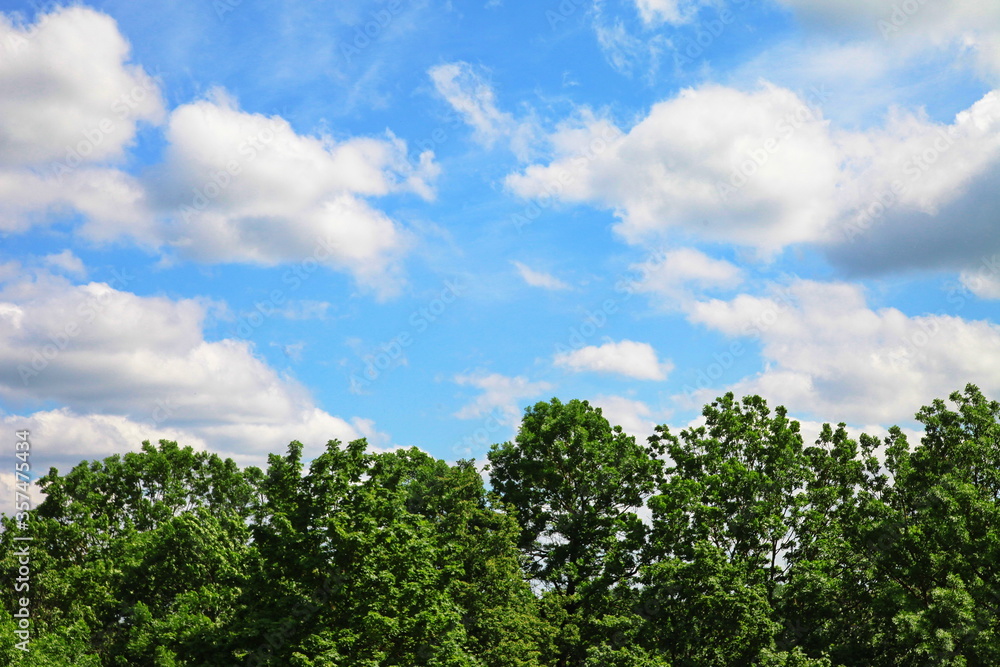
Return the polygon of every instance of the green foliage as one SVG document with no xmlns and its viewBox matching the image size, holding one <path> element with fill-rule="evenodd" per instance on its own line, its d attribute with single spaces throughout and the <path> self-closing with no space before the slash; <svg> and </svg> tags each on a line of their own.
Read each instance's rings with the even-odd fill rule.
<svg viewBox="0 0 1000 667">
<path fill-rule="evenodd" d="M 267 599 L 246 599 L 250 622 L 240 633 L 246 638 L 273 637 L 266 647 L 243 643 L 243 654 L 258 656 L 258 664 L 443 665 L 527 666 L 536 664 L 534 637 L 541 627 L 533 612 L 535 601 L 520 572 L 514 519 L 492 506 L 476 468 L 465 461 L 451 467 L 414 449 L 381 454 L 366 454 L 364 440 L 343 448 L 335 441 L 311 463 L 308 473 L 300 476 L 300 446 L 294 442 L 286 458 L 273 457 L 263 487 L 263 520 L 254 529 L 262 560 L 257 587 L 276 586 L 278 593 Z M 288 628 L 288 619 L 299 616 L 301 621 Z"/>
<path fill-rule="evenodd" d="M 345 445 L 335 441 L 308 463 L 295 441 L 263 471 L 169 442 L 48 474 L 40 481 L 47 497 L 31 514 L 31 645 L 27 653 L 16 646 L 13 594 L 0 615 L 0 664 L 52 666 L 198 666 L 263 665 L 379 667 L 624 667 L 739 666 L 780 667 L 998 665 L 1000 659 L 1000 407 L 971 385 L 918 411 L 925 433 L 915 448 L 896 427 L 882 441 L 864 434 L 854 441 L 843 424 L 823 427 L 815 443 L 807 445 L 783 407 L 770 410 L 762 398 L 722 396 L 704 409 L 705 424 L 673 434 L 665 425 L 641 445 L 585 402 L 541 402 L 527 409 L 515 441 L 495 445 L 489 455 L 490 489 L 473 461 L 448 464 L 413 449 L 374 454 L 362 439 Z M 2 518 L 0 570 L 10 591 L 18 571 L 12 518 Z"/>
<path fill-rule="evenodd" d="M 554 398 L 550 403 L 541 402 L 526 410 L 516 441 L 493 446 L 489 454 L 491 481 L 501 500 L 513 508 L 522 527 L 518 544 L 527 557 L 527 575 L 550 592 L 543 609 L 555 630 L 558 665 L 577 664 L 586 657 L 586 643 L 606 639 L 600 617 L 615 611 L 614 603 L 622 598 L 612 592 L 636 574 L 646 529 L 636 512 L 654 489 L 663 467 L 655 448 L 639 445 L 618 426 L 612 428 L 599 409 L 577 400 L 564 404 Z"/>
</svg>

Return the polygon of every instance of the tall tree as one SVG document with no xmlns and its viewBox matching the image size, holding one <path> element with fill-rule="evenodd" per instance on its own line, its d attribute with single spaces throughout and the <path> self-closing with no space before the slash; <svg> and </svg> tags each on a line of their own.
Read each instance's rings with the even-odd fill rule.
<svg viewBox="0 0 1000 667">
<path fill-rule="evenodd" d="M 582 664 L 586 655 L 585 643 L 608 640 L 616 632 L 600 619 L 615 614 L 615 599 L 629 602 L 628 583 L 639 567 L 638 557 L 647 530 L 636 512 L 653 491 L 663 469 L 656 447 L 644 446 L 605 419 L 600 409 L 577 399 L 565 404 L 554 398 L 549 402 L 539 402 L 526 410 L 515 441 L 494 445 L 489 454 L 491 484 L 502 500 L 515 509 L 521 527 L 519 545 L 526 555 L 527 574 L 546 594 L 545 609 L 557 627 L 557 661 L 560 666 Z"/>
<path fill-rule="evenodd" d="M 940 399 L 921 409 L 916 416 L 926 429 L 920 446 L 911 452 L 905 438 L 895 438 L 886 451 L 886 466 L 894 481 L 869 499 L 866 531 L 856 545 L 868 558 L 879 626 L 871 646 L 878 665 L 1000 665 L 1000 533 L 1000 402 L 987 400 L 976 386 L 968 385 L 963 392 L 955 392 L 949 397 L 958 409 L 952 410 Z"/>
<path fill-rule="evenodd" d="M 536 667 L 537 642 L 541 631 L 530 590 L 520 575 L 514 520 L 491 505 L 476 467 L 464 462 L 452 467 L 415 449 L 376 454 L 367 452 L 364 440 L 342 446 L 334 440 L 302 476 L 299 443 L 292 444 L 286 457 L 273 456 L 263 488 L 266 498 L 254 534 L 262 555 L 259 576 L 245 597 L 247 610 L 235 656 L 264 665 L 352 665 L 378 667 L 417 665 L 460 667 Z"/>
<path fill-rule="evenodd" d="M 760 396 L 749 396 L 738 402 L 730 392 L 704 408 L 705 425 L 684 430 L 676 438 L 665 425 L 650 439 L 664 448 L 672 461 L 658 495 L 651 499 L 653 531 L 648 550 L 651 564 L 643 570 L 644 608 L 649 623 L 645 638 L 677 665 L 705 665 L 732 666 L 752 664 L 773 648 L 780 625 L 773 610 L 782 584 L 786 581 L 788 564 L 784 557 L 794 547 L 803 488 L 809 477 L 798 423 L 789 419 L 785 408 L 779 407 L 772 413 Z"/>
</svg>

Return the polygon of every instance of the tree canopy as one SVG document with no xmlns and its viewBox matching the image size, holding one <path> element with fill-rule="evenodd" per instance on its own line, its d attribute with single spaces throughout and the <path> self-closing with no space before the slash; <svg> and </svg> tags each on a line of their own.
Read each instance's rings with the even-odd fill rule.
<svg viewBox="0 0 1000 667">
<path fill-rule="evenodd" d="M 373 453 L 364 441 L 331 441 L 319 456 L 304 462 L 302 445 L 294 441 L 262 470 L 167 441 L 46 475 L 38 481 L 46 496 L 20 528 L 13 517 L 2 517 L 0 565 L 8 592 L 0 619 L 0 662 L 43 666 L 214 665 L 505 667 L 855 666 L 1000 665 L 1000 405 L 971 385 L 916 412 L 925 433 L 913 446 L 896 426 L 882 439 L 863 434 L 854 440 L 843 423 L 823 426 L 815 442 L 805 443 L 798 423 L 759 396 L 721 396 L 703 409 L 704 424 L 674 432 L 664 424 L 644 443 L 608 422 L 600 409 L 581 400 L 540 402 L 527 409 L 514 440 L 493 445 L 485 463 L 438 461 L 416 448 Z M 15 586 L 22 535 L 31 535 L 30 643 L 18 647 Z"/>
</svg>

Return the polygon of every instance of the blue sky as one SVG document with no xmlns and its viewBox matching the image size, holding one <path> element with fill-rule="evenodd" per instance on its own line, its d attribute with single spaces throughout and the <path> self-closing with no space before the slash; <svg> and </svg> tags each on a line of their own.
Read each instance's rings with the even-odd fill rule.
<svg viewBox="0 0 1000 667">
<path fill-rule="evenodd" d="M 278 2 L 47 3 L 0 2 L 0 405 L 6 425 L 34 432 L 36 465 L 61 465 L 135 449 L 143 439 L 170 438 L 256 465 L 297 438 L 314 454 L 328 439 L 366 437 L 375 447 L 417 446 L 440 458 L 484 457 L 490 443 L 511 438 L 525 406 L 553 397 L 589 399 L 630 432 L 645 438 L 659 422 L 684 428 L 715 395 L 757 393 L 788 408 L 810 434 L 825 420 L 877 432 L 894 423 L 909 427 L 919 406 L 972 382 L 995 396 L 1000 388 L 1000 226 L 996 217 L 1000 159 L 1000 6 L 971 1 L 731 0 Z"/>
</svg>

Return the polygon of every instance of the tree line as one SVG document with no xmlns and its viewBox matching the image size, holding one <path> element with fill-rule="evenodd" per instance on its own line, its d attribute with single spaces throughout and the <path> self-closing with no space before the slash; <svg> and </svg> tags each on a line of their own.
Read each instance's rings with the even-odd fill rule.
<svg viewBox="0 0 1000 667">
<path fill-rule="evenodd" d="M 704 424 L 674 433 L 664 425 L 640 443 L 584 400 L 540 402 L 526 410 L 515 440 L 491 447 L 485 472 L 472 460 L 449 464 L 415 449 L 371 453 L 364 440 L 331 443 L 308 463 L 296 441 L 261 470 L 168 441 L 76 466 L 64 475 L 52 468 L 39 482 L 46 497 L 31 513 L 31 640 L 28 652 L 17 648 L 17 527 L 12 517 L 1 519 L 5 609 L 0 616 L 0 660 L 5 664 L 53 667 L 281 665 L 299 667 L 514 667 L 847 666 L 1000 665 L 1000 405 L 972 385 L 917 412 L 925 433 L 913 446 L 898 427 L 881 439 L 826 424 L 813 444 L 804 442 L 799 424 L 758 396 L 718 398 L 704 409 Z"/>
</svg>

